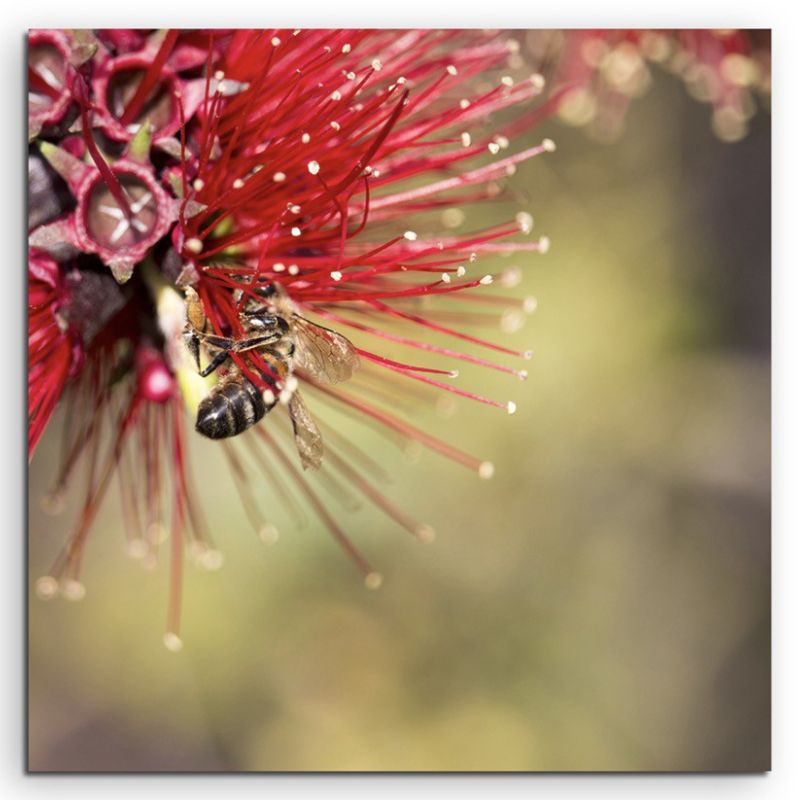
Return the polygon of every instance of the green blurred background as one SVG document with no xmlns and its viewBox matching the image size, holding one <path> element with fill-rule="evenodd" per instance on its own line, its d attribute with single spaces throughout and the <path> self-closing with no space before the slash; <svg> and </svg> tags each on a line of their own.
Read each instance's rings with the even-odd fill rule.
<svg viewBox="0 0 800 800">
<path fill-rule="evenodd" d="M 32 770 L 759 770 L 769 768 L 770 454 L 770 124 L 762 112 L 744 141 L 722 145 L 710 131 L 708 109 L 688 98 L 677 81 L 658 76 L 647 96 L 633 103 L 620 141 L 606 146 L 554 123 L 537 128 L 531 141 L 552 135 L 559 151 L 521 166 L 511 184 L 552 244 L 550 252 L 484 264 L 487 272 L 517 264 L 525 275 L 519 294 L 536 296 L 540 308 L 517 334 L 487 333 L 536 352 L 526 384 L 493 372 L 462 370 L 459 385 L 519 404 L 515 417 L 459 400 L 446 419 L 432 409 L 415 412 L 414 423 L 496 463 L 495 479 L 486 482 L 430 452 L 412 460 L 345 416 L 317 412 L 375 455 L 393 477 L 387 493 L 438 530 L 434 544 L 419 544 L 370 506 L 339 518 L 386 578 L 381 591 L 369 592 L 313 515 L 299 528 L 267 494 L 262 501 L 282 533 L 277 545 L 263 546 L 244 519 L 224 461 L 213 443 L 191 441 L 196 470 L 224 568 L 211 574 L 187 566 L 181 653 L 169 653 L 162 644 L 167 586 L 166 563 L 148 572 L 126 558 L 115 490 L 94 526 L 84 571 L 87 594 L 81 603 L 29 601 L 29 763 Z M 30 579 L 46 573 L 74 519 L 75 503 L 59 518 L 46 517 L 39 503 L 51 480 L 59 438 L 56 420 L 30 468 Z M 511 206 L 471 212 L 466 228 L 509 216 Z"/>
</svg>

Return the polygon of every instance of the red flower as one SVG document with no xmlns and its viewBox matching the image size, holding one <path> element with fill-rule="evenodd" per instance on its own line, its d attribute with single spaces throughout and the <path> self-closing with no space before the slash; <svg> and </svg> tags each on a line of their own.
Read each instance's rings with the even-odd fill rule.
<svg viewBox="0 0 800 800">
<path fill-rule="evenodd" d="M 202 361 L 218 355 L 216 397 L 235 378 L 260 409 L 282 400 L 292 413 L 303 467 L 316 464 L 333 479 L 346 481 L 419 539 L 430 540 L 433 531 L 392 503 L 362 472 L 365 455 L 327 429 L 318 437 L 313 408 L 329 401 L 490 477 L 493 466 L 423 432 L 399 417 L 381 401 L 415 381 L 513 412 L 515 405 L 451 384 L 459 360 L 524 378 L 525 370 L 459 351 L 457 343 L 464 340 L 511 359 L 529 357 L 500 343 L 479 340 L 457 323 L 471 321 L 456 299 L 466 296 L 490 310 L 525 306 L 524 301 L 482 294 L 495 276 L 476 273 L 476 261 L 486 252 L 547 249 L 548 241 L 517 238 L 530 232 L 530 215 L 468 234 L 442 236 L 436 224 L 442 210 L 496 197 L 519 162 L 553 149 L 552 142 L 514 153 L 509 138 L 537 120 L 541 79 L 514 81 L 502 73 L 510 49 L 503 36 L 480 32 L 392 31 L 240 31 L 231 33 L 102 31 L 98 37 L 52 31 L 32 33 L 32 40 L 51 43 L 58 60 L 59 96 L 42 87 L 41 51 L 31 48 L 31 107 L 44 96 L 53 111 L 33 122 L 32 178 L 30 282 L 30 454 L 62 394 L 69 408 L 65 446 L 51 499 L 68 490 L 77 463 L 88 463 L 89 487 L 75 528 L 49 575 L 36 583 L 40 596 L 82 597 L 81 558 L 94 516 L 113 478 L 118 475 L 131 555 L 152 564 L 166 534 L 170 537 L 172 587 L 166 644 L 177 649 L 182 561 L 186 548 L 206 568 L 218 567 L 222 558 L 211 544 L 194 492 L 183 422 L 209 390 L 199 379 L 183 334 L 195 332 Z M 285 473 L 374 589 L 381 578 L 355 548 L 266 421 L 241 436 L 259 465 Z M 346 372 L 324 360 L 304 361 L 299 346 L 301 324 L 351 354 Z M 245 510 L 264 540 L 274 539 L 275 530 L 255 504 L 239 454 L 223 440 Z M 262 347 L 240 350 L 237 342 L 252 334 L 254 314 L 262 325 L 284 326 L 293 345 L 280 356 Z M 430 366 L 396 361 L 380 354 L 380 341 L 396 342 L 436 359 Z M 486 126 L 495 112 L 522 108 L 501 134 Z M 434 318 L 419 303 L 426 297 L 453 308 Z M 309 412 L 298 422 L 298 384 L 309 392 Z M 453 348 L 428 342 L 428 333 L 450 335 Z M 332 385 L 358 367 L 356 378 Z"/>
<path fill-rule="evenodd" d="M 526 34 L 528 60 L 537 65 L 548 65 L 552 83 L 558 90 L 557 114 L 567 124 L 586 127 L 590 134 L 603 140 L 613 139 L 620 133 L 625 114 L 631 101 L 645 92 L 652 81 L 651 68 L 654 64 L 680 77 L 694 98 L 712 106 L 712 129 L 723 141 L 736 141 L 746 136 L 750 118 L 755 114 L 759 101 L 767 101 L 770 93 L 770 31 L 755 31 L 698 29 L 692 30 L 598 29 L 570 31 L 568 35 L 559 31 L 531 31 Z"/>
</svg>

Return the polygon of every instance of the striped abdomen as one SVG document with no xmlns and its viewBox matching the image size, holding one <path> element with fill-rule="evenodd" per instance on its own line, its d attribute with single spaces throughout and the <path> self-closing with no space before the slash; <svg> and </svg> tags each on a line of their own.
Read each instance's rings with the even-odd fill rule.
<svg viewBox="0 0 800 800">
<path fill-rule="evenodd" d="M 220 439 L 237 435 L 248 429 L 262 418 L 272 406 L 267 405 L 257 387 L 240 375 L 235 375 L 221 380 L 199 404 L 196 423 L 196 430 L 203 435 L 213 439 Z"/>
</svg>

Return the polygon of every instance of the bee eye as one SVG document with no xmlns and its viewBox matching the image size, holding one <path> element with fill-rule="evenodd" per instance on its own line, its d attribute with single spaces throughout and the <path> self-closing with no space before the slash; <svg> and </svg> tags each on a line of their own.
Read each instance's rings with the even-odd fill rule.
<svg viewBox="0 0 800 800">
<path fill-rule="evenodd" d="M 273 284 L 269 284 L 265 286 L 261 286 L 256 289 L 257 294 L 263 297 L 267 298 L 273 296 L 275 293 L 275 288 Z"/>
</svg>

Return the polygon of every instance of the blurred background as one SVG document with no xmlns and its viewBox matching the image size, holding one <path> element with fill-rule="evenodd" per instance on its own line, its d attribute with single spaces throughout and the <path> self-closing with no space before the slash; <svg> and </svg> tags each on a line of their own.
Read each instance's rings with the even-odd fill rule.
<svg viewBox="0 0 800 800">
<path fill-rule="evenodd" d="M 458 385 L 518 403 L 516 416 L 465 401 L 414 412 L 415 424 L 495 463 L 496 476 L 487 482 L 432 453 L 403 454 L 354 420 L 319 409 L 320 418 L 371 453 L 390 473 L 389 496 L 437 529 L 437 541 L 426 546 L 414 540 L 370 506 L 338 516 L 386 579 L 380 591 L 370 593 L 312 514 L 300 527 L 266 493 L 262 498 L 282 536 L 272 547 L 261 543 L 244 518 L 226 463 L 213 443 L 191 441 L 196 476 L 224 567 L 213 574 L 187 566 L 180 654 L 162 646 L 167 590 L 166 562 L 149 572 L 125 557 L 117 491 L 112 491 L 93 529 L 83 574 L 88 593 L 80 603 L 29 601 L 29 763 L 31 770 L 764 770 L 769 768 L 770 630 L 770 125 L 767 113 L 756 114 L 745 139 L 723 144 L 710 130 L 708 109 L 688 97 L 679 82 L 657 73 L 652 88 L 629 108 L 623 133 L 608 145 L 552 121 L 512 144 L 514 151 L 550 135 L 559 150 L 521 166 L 511 182 L 551 252 L 482 262 L 486 272 L 518 265 L 524 280 L 515 293 L 537 297 L 538 310 L 516 334 L 485 333 L 535 353 L 525 384 L 498 373 L 463 370 Z M 74 503 L 58 518 L 45 515 L 40 500 L 52 481 L 60 435 L 56 418 L 30 467 L 30 581 L 46 574 L 76 514 Z M 511 205 L 468 212 L 465 230 L 509 217 Z"/>
</svg>

